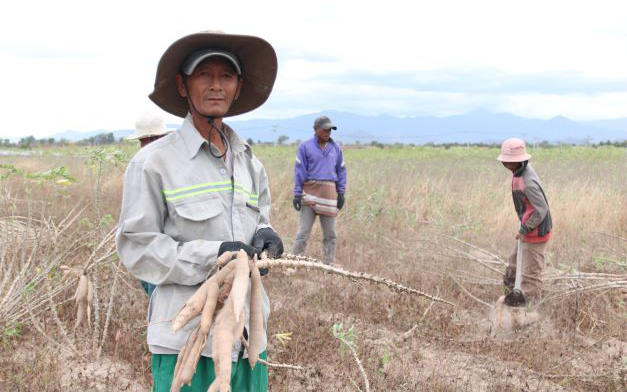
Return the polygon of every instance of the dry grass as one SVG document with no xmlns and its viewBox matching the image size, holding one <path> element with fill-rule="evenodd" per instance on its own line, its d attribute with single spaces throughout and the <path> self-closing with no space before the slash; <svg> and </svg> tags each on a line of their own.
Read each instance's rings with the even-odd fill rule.
<svg viewBox="0 0 627 392">
<path fill-rule="evenodd" d="M 542 305 L 543 321 L 512 336 L 491 337 L 485 325 L 488 309 L 462 291 L 458 283 L 478 298 L 492 304 L 501 294 L 498 257 L 503 261 L 513 247 L 517 224 L 509 191 L 509 173 L 495 161 L 496 150 L 473 148 L 405 148 L 346 150 L 349 180 L 346 206 L 338 219 L 338 262 L 344 269 L 378 275 L 457 303 L 455 308 L 415 297 L 405 296 L 370 283 L 349 283 L 344 279 L 311 271 L 273 271 L 263 280 L 272 302 L 268 354 L 271 361 L 305 366 L 306 372 L 278 369 L 269 371 L 272 391 L 303 390 L 356 390 L 349 377 L 359 383 L 363 378 L 350 353 L 341 354 L 340 343 L 330 332 L 334 324 L 354 325 L 357 338 L 356 352 L 367 374 L 371 390 L 622 390 L 626 387 L 627 333 L 626 293 L 616 289 L 587 292 L 578 291 Z M 137 281 L 120 269 L 115 296 L 111 296 L 117 262 L 113 259 L 94 264 L 92 275 L 100 305 L 98 327 L 64 339 L 61 325 L 70 332 L 74 314 L 71 286 L 55 295 L 58 323 L 50 307 L 35 317 L 47 338 L 27 318 L 10 325 L 3 324 L 2 353 L 26 350 L 24 356 L 1 354 L 0 389 L 49 390 L 68 388 L 59 381 L 61 350 L 53 342 L 68 346 L 67 339 L 76 346 L 75 358 L 88 358 L 104 367 L 113 359 L 133 371 L 129 376 L 148 389 L 150 382 L 150 363 L 145 342 L 145 310 L 148 302 Z M 627 272 L 627 212 L 625 208 L 627 156 L 623 148 L 581 148 L 533 150 L 533 164 L 542 179 L 554 217 L 555 233 L 547 252 L 547 271 L 557 274 L 577 272 L 623 275 Z M 0 182 L 3 216 L 30 216 L 33 222 L 45 221 L 56 226 L 77 204 L 90 206 L 70 228 L 86 238 L 75 251 L 63 258 L 64 265 L 83 266 L 97 244 L 115 223 L 119 209 L 123 165 L 116 167 L 111 161 L 103 162 L 101 176 L 87 164 L 91 152 L 83 149 L 73 156 L 3 157 L 1 161 L 31 172 L 43 171 L 63 164 L 78 182 L 62 186 L 51 181 L 38 182 L 13 176 Z M 269 174 L 273 198 L 273 223 L 290 252 L 297 227 L 298 216 L 291 206 L 293 147 L 255 147 Z M 316 225 L 307 252 L 318 260 L 322 255 L 320 229 Z M 26 360 L 38 355 L 49 359 L 38 363 L 38 377 L 27 377 Z M 91 391 L 95 380 L 74 379 L 72 386 Z M 104 341 L 102 337 L 109 308 L 112 312 Z M 34 261 L 46 266 L 43 253 L 32 256 Z M 49 254 L 61 255 L 63 241 L 58 248 L 49 248 Z M 275 335 L 291 332 L 291 340 L 280 340 Z M 100 342 L 104 342 L 101 359 L 96 359 Z M 93 208 L 97 194 L 101 213 Z M 456 238 L 481 249 L 474 248 L 450 238 Z"/>
</svg>

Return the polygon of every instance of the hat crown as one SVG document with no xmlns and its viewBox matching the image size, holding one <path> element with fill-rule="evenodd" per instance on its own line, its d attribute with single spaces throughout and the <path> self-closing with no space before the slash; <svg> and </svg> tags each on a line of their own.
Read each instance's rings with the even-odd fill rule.
<svg viewBox="0 0 627 392">
<path fill-rule="evenodd" d="M 513 155 L 522 155 L 526 153 L 526 146 L 524 140 L 516 138 L 511 138 L 503 142 L 501 150 L 503 154 L 505 153 Z"/>
<path fill-rule="evenodd" d="M 160 116 L 150 112 L 146 112 L 137 119 L 135 123 L 135 134 L 130 138 L 140 139 L 144 137 L 153 136 L 163 135 L 168 133 L 171 131 L 167 129 L 163 120 Z"/>
<path fill-rule="evenodd" d="M 325 116 L 321 116 L 314 121 L 314 126 L 313 124 L 314 129 L 315 129 L 319 127 L 325 129 L 336 129 L 335 125 L 334 125 L 329 117 Z"/>
<path fill-rule="evenodd" d="M 163 119 L 155 114 L 148 112 L 138 118 L 135 124 L 137 129 L 158 128 L 164 125 Z"/>
<path fill-rule="evenodd" d="M 501 146 L 501 153 L 497 159 L 501 161 L 508 162 L 519 162 L 527 160 L 531 157 L 526 150 L 526 145 L 524 140 L 517 138 L 511 138 L 504 141 Z"/>
</svg>

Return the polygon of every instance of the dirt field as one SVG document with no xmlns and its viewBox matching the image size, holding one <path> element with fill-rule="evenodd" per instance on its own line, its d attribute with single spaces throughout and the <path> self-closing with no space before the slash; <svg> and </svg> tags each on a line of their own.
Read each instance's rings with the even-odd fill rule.
<svg viewBox="0 0 627 392">
<path fill-rule="evenodd" d="M 481 148 L 388 147 L 345 150 L 349 179 L 346 204 L 337 221 L 338 241 L 337 263 L 343 268 L 381 276 L 453 302 L 455 307 L 396 292 L 385 287 L 306 270 L 274 270 L 263 280 L 271 300 L 268 355 L 271 362 L 300 365 L 306 370 L 270 369 L 270 391 L 365 391 L 365 382 L 351 354 L 332 334 L 333 325 L 353 326 L 355 347 L 372 391 L 618 391 L 627 389 L 627 266 L 626 149 L 581 147 L 532 149 L 533 161 L 549 200 L 554 222 L 554 237 L 547 248 L 545 302 L 540 305 L 538 322 L 512 332 L 496 330 L 490 322 L 490 307 L 501 294 L 502 263 L 512 250 L 517 224 L 511 198 L 509 172 L 496 161 L 497 149 Z M 150 358 L 145 341 L 147 296 L 112 253 L 110 233 L 117 221 L 125 162 L 134 148 L 117 146 L 103 149 L 65 149 L 28 157 L 1 156 L 0 185 L 0 327 L 0 390 L 25 391 L 37 390 L 144 391 L 151 387 Z M 298 215 L 290 205 L 295 147 L 253 147 L 269 173 L 273 200 L 272 222 L 290 252 L 297 227 Z M 89 266 L 96 293 L 90 330 L 84 324 L 74 332 L 75 313 L 72 300 L 76 281 L 61 275 L 59 265 Z M 315 226 L 307 255 L 322 258 L 320 226 Z"/>
</svg>

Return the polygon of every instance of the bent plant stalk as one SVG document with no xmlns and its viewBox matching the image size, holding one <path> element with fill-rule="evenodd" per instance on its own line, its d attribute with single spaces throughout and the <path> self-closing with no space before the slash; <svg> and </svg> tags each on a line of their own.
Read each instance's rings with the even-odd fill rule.
<svg viewBox="0 0 627 392">
<path fill-rule="evenodd" d="M 316 261 L 304 260 L 289 254 L 284 254 L 282 259 L 265 259 L 259 260 L 257 264 L 258 268 L 298 268 L 315 269 L 354 279 L 365 280 L 384 285 L 396 291 L 415 295 L 427 298 L 433 301 L 443 303 L 452 306 L 456 305 L 451 302 L 433 295 L 411 288 L 385 278 L 375 276 L 365 273 L 348 271 L 341 268 L 328 265 Z"/>
</svg>

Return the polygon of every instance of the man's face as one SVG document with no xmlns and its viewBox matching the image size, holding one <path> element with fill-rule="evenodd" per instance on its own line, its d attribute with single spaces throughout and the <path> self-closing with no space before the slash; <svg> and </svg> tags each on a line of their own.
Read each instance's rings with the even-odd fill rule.
<svg viewBox="0 0 627 392">
<path fill-rule="evenodd" d="M 315 133 L 320 141 L 325 142 L 327 142 L 330 138 L 331 133 L 331 129 L 326 130 L 318 126 L 315 130 Z"/>
<path fill-rule="evenodd" d="M 511 171 L 514 172 L 519 169 L 522 165 L 520 162 L 502 162 L 503 166 L 504 166 Z"/>
<path fill-rule="evenodd" d="M 191 100 L 196 110 L 202 115 L 219 118 L 223 117 L 228 111 L 233 100 L 238 98 L 243 79 L 239 78 L 231 63 L 227 60 L 219 57 L 211 57 L 197 66 L 193 73 L 187 79 L 187 91 L 185 88 L 182 76 L 178 73 L 176 77 L 178 90 L 182 97 L 186 97 Z"/>
<path fill-rule="evenodd" d="M 142 148 L 147 145 L 156 140 L 166 135 L 155 135 L 157 136 L 152 136 L 146 137 L 139 139 L 140 144 L 140 148 Z"/>
</svg>

